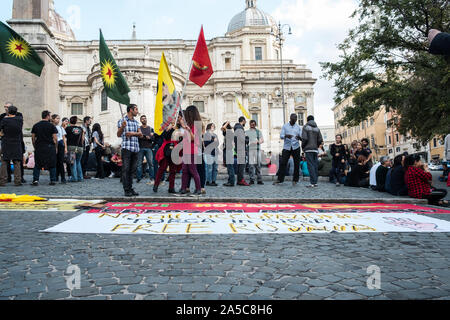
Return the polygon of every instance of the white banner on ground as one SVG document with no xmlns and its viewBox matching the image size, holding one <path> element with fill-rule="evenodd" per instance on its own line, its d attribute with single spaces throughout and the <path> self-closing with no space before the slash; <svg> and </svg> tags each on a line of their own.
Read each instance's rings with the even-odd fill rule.
<svg viewBox="0 0 450 320">
<path fill-rule="evenodd" d="M 215 213 L 166 213 L 136 214 L 86 213 L 42 232 L 96 234 L 126 234 L 143 235 L 147 234 L 186 235 L 211 234 L 287 234 L 310 233 L 329 233 L 334 231 L 343 233 L 384 232 L 450 232 L 450 222 L 410 213 L 332 213 L 322 214 L 318 213 L 288 214 L 239 213 L 235 214 Z"/>
</svg>

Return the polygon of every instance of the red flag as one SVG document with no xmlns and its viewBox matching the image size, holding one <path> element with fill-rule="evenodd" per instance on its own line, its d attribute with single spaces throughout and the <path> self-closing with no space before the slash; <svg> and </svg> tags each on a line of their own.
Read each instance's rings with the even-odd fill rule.
<svg viewBox="0 0 450 320">
<path fill-rule="evenodd" d="M 214 73 L 211 61 L 209 55 L 204 35 L 203 26 L 202 26 L 201 30 L 195 51 L 193 57 L 193 63 L 189 79 L 200 87 L 203 87 L 205 83 L 209 80 L 213 73 Z"/>
</svg>

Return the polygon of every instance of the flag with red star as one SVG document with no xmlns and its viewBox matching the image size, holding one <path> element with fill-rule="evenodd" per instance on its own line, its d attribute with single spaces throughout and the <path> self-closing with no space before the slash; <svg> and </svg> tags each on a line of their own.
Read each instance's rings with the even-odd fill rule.
<svg viewBox="0 0 450 320">
<path fill-rule="evenodd" d="M 40 76 L 44 67 L 44 63 L 36 52 L 27 41 L 26 41 L 12 29 L 0 21 L 0 63 L 4 63 L 12 65 L 25 70 L 34 74 Z"/>
<path fill-rule="evenodd" d="M 130 103 L 130 99 L 128 95 L 130 90 L 125 79 L 122 74 L 105 41 L 103 37 L 102 31 L 100 29 L 100 71 L 106 93 L 109 98 L 115 101 L 128 106 Z"/>
<path fill-rule="evenodd" d="M 214 73 L 208 50 L 202 26 L 195 51 L 193 57 L 192 66 L 190 75 L 189 79 L 200 87 L 203 87 L 204 85 L 210 78 Z"/>
</svg>

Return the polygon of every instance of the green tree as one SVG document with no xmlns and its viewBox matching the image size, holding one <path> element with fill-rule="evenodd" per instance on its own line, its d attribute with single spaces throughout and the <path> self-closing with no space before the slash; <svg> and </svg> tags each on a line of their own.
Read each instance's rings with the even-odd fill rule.
<svg viewBox="0 0 450 320">
<path fill-rule="evenodd" d="M 355 126 L 372 115 L 384 105 L 388 111 L 395 111 L 401 118 L 398 128 L 402 134 L 410 133 L 424 143 L 436 135 L 441 136 L 448 134 L 450 127 L 450 57 L 432 55 L 428 53 L 428 33 L 432 28 L 448 32 L 450 25 L 450 12 L 449 1 L 443 0 L 360 0 L 358 9 L 351 16 L 358 19 L 358 26 L 349 31 L 348 37 L 337 47 L 341 53 L 338 63 L 328 62 L 320 63 L 324 72 L 323 77 L 334 81 L 335 91 L 335 103 L 338 104 L 348 97 L 353 96 L 353 106 L 345 109 L 346 114 L 340 125 Z"/>
</svg>

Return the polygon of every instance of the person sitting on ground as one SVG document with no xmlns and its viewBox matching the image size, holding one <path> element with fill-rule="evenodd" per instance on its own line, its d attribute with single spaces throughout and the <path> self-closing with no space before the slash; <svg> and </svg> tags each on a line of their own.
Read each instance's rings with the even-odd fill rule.
<svg viewBox="0 0 450 320">
<path fill-rule="evenodd" d="M 406 157 L 403 155 L 398 155 L 394 160 L 394 166 L 392 170 L 391 176 L 390 187 L 390 191 L 389 193 L 395 196 L 408 196 L 408 189 L 405 182 L 405 172 L 406 174 L 405 165 L 405 161 Z"/>
<path fill-rule="evenodd" d="M 386 188 L 385 188 L 387 176 L 390 166 L 391 163 L 388 157 L 382 157 L 380 160 L 380 165 L 376 171 L 376 190 L 380 192 L 386 192 Z"/>
<path fill-rule="evenodd" d="M 449 173 L 450 175 L 450 170 L 447 163 L 444 163 L 443 166 L 443 174 L 439 177 L 439 181 L 442 182 L 446 182 L 448 181 Z"/>
<path fill-rule="evenodd" d="M 423 163 L 419 155 L 411 155 L 406 159 L 407 170 L 405 176 L 405 181 L 407 185 L 408 189 L 409 196 L 412 198 L 423 199 L 427 199 L 430 205 L 448 206 L 448 201 L 441 200 L 447 196 L 447 191 L 443 189 L 437 189 L 432 187 L 432 176 L 428 167 L 428 165 Z"/>
<path fill-rule="evenodd" d="M 362 156 L 359 156 L 357 165 L 353 168 L 351 172 L 348 173 L 347 177 L 346 186 L 368 188 L 369 186 L 369 172 L 370 170 L 368 165 L 367 164 L 367 159 L 365 156 L 361 155 Z"/>
<path fill-rule="evenodd" d="M 122 164 L 123 165 L 121 154 L 121 150 L 119 147 L 115 154 L 111 157 L 110 165 L 110 169 L 115 178 L 121 177 L 122 173 L 121 175 Z"/>
</svg>

